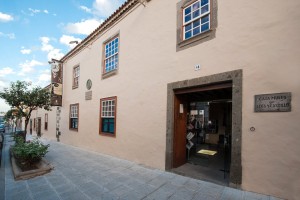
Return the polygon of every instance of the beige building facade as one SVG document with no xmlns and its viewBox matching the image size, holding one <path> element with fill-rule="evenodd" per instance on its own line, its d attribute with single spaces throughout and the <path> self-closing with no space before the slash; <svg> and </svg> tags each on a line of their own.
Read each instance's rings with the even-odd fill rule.
<svg viewBox="0 0 300 200">
<path fill-rule="evenodd" d="M 297 199 L 300 189 L 300 120 L 300 47 L 300 2 L 296 0 L 283 1 L 275 0 L 256 1 L 184 0 L 172 0 L 164 1 L 154 0 L 141 2 L 134 0 L 129 0 L 98 28 L 59 61 L 63 67 L 63 87 L 62 106 L 55 107 L 50 111 L 38 110 L 32 113 L 32 128 L 34 133 L 40 126 L 41 135 L 46 138 L 56 140 L 58 131 L 60 142 L 128 160 L 151 167 L 176 172 L 176 169 L 190 163 L 189 159 L 204 149 L 219 155 L 223 151 L 225 185 L 288 199 Z M 203 159 L 209 168 L 214 159 L 212 155 L 206 154 L 198 159 Z M 194 124 L 190 127 L 189 123 L 196 119 L 200 122 L 201 130 Z M 192 140 L 186 138 L 191 131 L 194 135 Z M 263 111 L 263 106 L 270 106 Z M 188 148 L 189 140 L 192 147 Z"/>
</svg>

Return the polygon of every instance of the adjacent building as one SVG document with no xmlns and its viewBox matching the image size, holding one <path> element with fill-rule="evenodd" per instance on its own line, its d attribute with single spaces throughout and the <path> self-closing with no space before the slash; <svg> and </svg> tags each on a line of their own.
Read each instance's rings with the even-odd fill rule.
<svg viewBox="0 0 300 200">
<path fill-rule="evenodd" d="M 93 32 L 60 60 L 53 60 L 52 71 L 55 81 L 52 86 L 55 97 L 53 111 L 38 110 L 32 113 L 32 118 L 28 128 L 38 132 L 44 137 L 90 150 L 132 161 L 140 164 L 242 189 L 289 199 L 296 199 L 300 190 L 300 103 L 300 47 L 300 2 L 296 0 L 283 1 L 275 0 L 254 1 L 186 0 L 147 0 L 143 1 L 128 0 Z"/>
</svg>

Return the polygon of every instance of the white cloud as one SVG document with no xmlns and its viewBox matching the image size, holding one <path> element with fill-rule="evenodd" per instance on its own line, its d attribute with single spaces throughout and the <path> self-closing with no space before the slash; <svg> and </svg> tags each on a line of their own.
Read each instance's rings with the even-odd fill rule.
<svg viewBox="0 0 300 200">
<path fill-rule="evenodd" d="M 91 19 L 87 19 L 89 20 L 84 20 L 80 22 L 74 23 L 69 23 L 65 28 L 65 29 L 68 33 L 77 34 L 87 35 L 94 31 L 103 21 L 104 20 Z"/>
<path fill-rule="evenodd" d="M 120 3 L 123 1 L 117 0 L 95 0 L 94 4 L 93 2 L 94 14 L 99 16 L 101 17 L 105 17 L 105 18 L 111 15 L 120 5 Z"/>
<path fill-rule="evenodd" d="M 5 77 L 7 75 L 14 74 L 15 73 L 13 69 L 9 67 L 4 67 L 6 68 L 0 69 L 0 77 Z"/>
<path fill-rule="evenodd" d="M 1 89 L 7 86 L 6 82 L 0 80 L 0 87 Z"/>
<path fill-rule="evenodd" d="M 14 18 L 10 15 L 0 12 L 0 22 L 8 22 L 13 20 Z"/>
<path fill-rule="evenodd" d="M 22 12 L 23 14 L 31 16 L 35 16 L 35 15 L 40 13 L 49 14 L 49 11 L 45 9 L 44 10 L 36 9 L 28 8 L 29 13 L 28 14 L 23 11 Z"/>
<path fill-rule="evenodd" d="M 42 46 L 41 50 L 44 51 L 48 52 L 54 49 L 54 47 L 53 46 L 49 44 L 50 38 L 46 37 L 41 37 L 40 39 L 42 42 Z"/>
<path fill-rule="evenodd" d="M 28 9 L 30 12 L 31 13 L 28 15 L 33 16 L 36 14 L 41 12 L 41 10 L 29 8 Z"/>
<path fill-rule="evenodd" d="M 89 8 L 85 6 L 80 6 L 79 8 L 84 11 L 88 13 L 92 13 L 92 10 Z"/>
<path fill-rule="evenodd" d="M 20 50 L 22 54 L 30 54 L 31 53 L 31 49 L 24 49 L 24 47 Z"/>
<path fill-rule="evenodd" d="M 57 59 L 57 60 L 61 59 L 64 55 L 61 51 L 61 49 L 56 49 L 51 45 L 49 44 L 50 40 L 50 38 L 46 37 L 41 37 L 40 40 L 42 41 L 42 45 L 41 50 L 48 53 L 47 57 L 49 61 L 50 60 L 53 59 Z"/>
<path fill-rule="evenodd" d="M 15 34 L 13 33 L 9 33 L 7 34 L 0 32 L 0 37 L 6 37 L 10 39 L 15 39 Z"/>
<path fill-rule="evenodd" d="M 47 65 L 43 63 L 35 60 L 31 60 L 31 61 L 26 60 L 25 63 L 20 63 L 19 65 L 21 69 L 21 71 L 17 74 L 21 76 L 25 76 L 25 75 L 34 71 L 34 67 L 38 66 L 42 66 Z"/>
<path fill-rule="evenodd" d="M 0 99 L 0 110 L 1 112 L 5 112 L 9 110 L 11 107 L 2 99 Z M 0 83 L 0 90 L 2 90 L 1 87 L 1 80 Z"/>
<path fill-rule="evenodd" d="M 76 38 L 72 36 L 67 35 L 63 35 L 60 39 L 60 43 L 61 43 L 69 47 L 70 49 L 75 47 L 77 44 L 70 44 L 70 41 L 76 41 L 81 42 L 81 39 L 80 38 Z"/>
<path fill-rule="evenodd" d="M 50 51 L 49 50 L 48 57 L 47 55 L 48 60 L 54 59 L 59 60 L 65 55 L 61 52 L 61 49 L 54 49 Z"/>
<path fill-rule="evenodd" d="M 37 80 L 36 84 L 42 87 L 44 87 L 48 85 L 49 84 L 50 84 L 51 79 L 51 75 L 50 70 L 46 70 L 42 72 L 38 77 L 38 82 Z"/>
</svg>

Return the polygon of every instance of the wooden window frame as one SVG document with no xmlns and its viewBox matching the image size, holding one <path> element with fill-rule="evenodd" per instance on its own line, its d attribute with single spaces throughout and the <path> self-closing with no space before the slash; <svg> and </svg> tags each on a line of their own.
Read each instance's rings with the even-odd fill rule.
<svg viewBox="0 0 300 200">
<path fill-rule="evenodd" d="M 208 4 L 205 4 L 205 6 L 208 5 L 208 12 L 204 13 L 206 14 L 201 14 L 197 17 L 193 18 L 193 17 L 187 22 L 185 22 L 185 10 L 189 7 L 191 7 L 191 16 L 193 12 L 192 8 L 194 4 L 198 2 L 201 4 L 201 0 L 195 0 L 197 1 L 193 1 L 187 5 L 185 5 L 182 9 L 182 29 L 181 27 L 182 33 L 182 40 L 188 40 L 199 35 L 201 35 L 207 32 L 212 28 L 210 28 L 211 22 L 211 0 L 208 0 Z M 186 39 L 185 36 L 185 28 L 188 24 L 192 24 L 194 22 L 198 20 L 199 19 L 200 19 L 200 23 L 199 25 L 200 29 L 200 33 L 199 33 L 195 35 L 192 33 L 191 37 Z M 202 20 L 201 19 L 205 17 L 206 16 L 210 17 L 208 22 L 209 26 L 208 30 L 201 32 L 201 28 L 202 24 L 201 23 Z M 200 4 L 199 10 L 201 10 L 202 6 Z M 191 32 L 193 32 L 193 28 L 191 28 Z"/>
<path fill-rule="evenodd" d="M 79 103 L 75 103 L 77 104 L 70 104 L 69 115 L 69 129 L 74 131 L 78 131 L 79 127 Z M 71 123 L 72 122 L 71 118 L 72 120 L 71 116 L 71 112 L 72 106 L 77 106 L 77 128 L 75 128 L 71 127 Z"/>
<path fill-rule="evenodd" d="M 72 85 L 72 89 L 75 89 L 79 87 L 80 72 L 80 65 L 77 65 L 73 67 L 73 72 Z M 77 68 L 78 70 L 78 76 L 75 76 L 75 72 Z M 77 81 L 77 85 L 75 79 L 79 79 Z"/>
<path fill-rule="evenodd" d="M 218 0 L 209 0 L 209 13 L 208 11 L 205 15 L 201 15 L 197 18 L 194 18 L 195 20 L 200 18 L 200 28 L 201 26 L 201 18 L 206 16 L 209 15 L 209 29 L 185 39 L 185 33 L 184 35 L 185 29 L 185 25 L 187 25 L 188 23 L 185 24 L 184 19 L 184 13 L 185 9 L 197 2 L 199 2 L 199 0 L 182 0 L 177 3 L 177 27 L 176 34 L 177 32 L 176 43 L 176 52 L 181 51 L 200 44 L 207 41 L 214 39 L 216 36 L 217 27 L 218 23 Z M 192 19 L 188 22 L 193 23 L 193 19 Z M 201 4 L 200 7 L 201 9 Z"/>
<path fill-rule="evenodd" d="M 44 125 L 44 129 L 47 130 L 48 130 L 48 113 L 46 113 L 45 116 Z"/>
<path fill-rule="evenodd" d="M 99 135 L 101 135 L 111 137 L 116 137 L 116 134 L 117 130 L 116 132 L 117 116 L 117 96 L 111 96 L 113 97 L 109 97 L 100 99 L 100 115 L 99 120 L 100 118 L 99 125 Z M 102 121 L 102 103 L 103 101 L 107 101 L 110 100 L 114 100 L 114 133 L 104 132 L 102 132 L 102 124 L 103 126 Z"/>
<path fill-rule="evenodd" d="M 115 74 L 117 74 L 119 68 L 120 54 L 120 34 L 118 33 L 109 38 L 105 41 L 103 42 L 102 47 L 102 78 L 106 78 L 111 76 Z M 106 45 L 110 43 L 111 42 L 116 39 L 117 37 L 118 39 L 118 53 L 113 54 L 116 55 L 118 55 L 117 67 L 116 68 L 109 71 L 106 71 L 106 59 L 107 61 L 106 54 Z"/>
</svg>

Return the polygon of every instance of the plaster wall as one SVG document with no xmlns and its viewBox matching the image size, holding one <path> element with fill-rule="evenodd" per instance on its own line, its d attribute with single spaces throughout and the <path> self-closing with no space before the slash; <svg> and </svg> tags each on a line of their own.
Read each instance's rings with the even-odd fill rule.
<svg viewBox="0 0 300 200">
<path fill-rule="evenodd" d="M 177 12 L 176 8 L 177 0 L 165 1 L 152 0 L 145 6 L 138 6 L 126 17 L 102 35 L 87 48 L 65 62 L 63 74 L 63 100 L 61 128 L 61 142 L 115 156 L 156 168 L 165 169 L 166 137 L 167 87 L 168 83 L 206 76 L 239 69 L 243 69 L 242 144 L 242 189 L 276 196 L 289 199 L 296 199 L 297 193 L 300 189 L 300 156 L 300 136 L 299 132 L 300 106 L 300 81 L 299 77 L 300 71 L 300 33 L 300 2 L 296 0 L 282 1 L 277 0 L 253 1 L 218 1 L 218 22 L 215 38 L 181 51 L 176 52 L 176 24 Z M 254 113 L 254 95 L 281 92 L 292 92 L 292 112 Z M 102 43 L 116 33 L 120 33 L 120 60 L 117 74 L 105 79 L 101 79 Z M 100 98 L 117 96 L 117 115 L 116 138 L 107 137 L 99 135 L 99 122 Z M 78 131 L 69 131 L 69 106 L 74 103 L 79 103 L 79 126 Z M 72 69 L 80 63 L 80 77 L 78 89 L 72 89 Z M 85 100 L 86 84 L 87 79 L 92 79 L 92 100 Z M 44 135 L 53 138 L 52 128 L 50 122 L 54 121 L 49 114 L 49 130 Z M 200 64 L 201 68 L 198 72 L 193 69 L 196 64 Z M 249 130 L 252 126 L 256 129 L 255 133 Z"/>
</svg>

